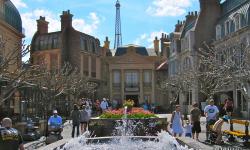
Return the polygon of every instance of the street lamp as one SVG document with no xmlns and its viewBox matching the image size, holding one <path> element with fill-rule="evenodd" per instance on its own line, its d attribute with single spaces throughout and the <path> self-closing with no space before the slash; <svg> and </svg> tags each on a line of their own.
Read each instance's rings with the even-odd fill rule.
<svg viewBox="0 0 250 150">
<path fill-rule="evenodd" d="M 26 121 L 26 115 L 27 115 L 25 111 L 26 109 L 27 111 L 27 101 L 23 100 L 21 102 L 21 114 L 20 112 L 21 116 L 21 121 Z"/>
</svg>

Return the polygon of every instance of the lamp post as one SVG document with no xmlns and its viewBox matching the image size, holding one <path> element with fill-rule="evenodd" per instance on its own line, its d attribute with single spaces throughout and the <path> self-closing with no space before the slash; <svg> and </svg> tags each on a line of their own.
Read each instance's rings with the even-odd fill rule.
<svg viewBox="0 0 250 150">
<path fill-rule="evenodd" d="M 20 111 L 21 117 L 21 121 L 26 121 L 26 119 L 27 115 L 25 110 L 27 110 L 27 101 L 23 100 L 21 102 L 21 113 Z"/>
</svg>

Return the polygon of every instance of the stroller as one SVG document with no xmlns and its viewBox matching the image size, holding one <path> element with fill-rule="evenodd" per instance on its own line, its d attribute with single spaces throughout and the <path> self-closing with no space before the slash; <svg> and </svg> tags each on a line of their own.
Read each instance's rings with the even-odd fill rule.
<svg viewBox="0 0 250 150">
<path fill-rule="evenodd" d="M 215 131 L 211 130 L 209 132 L 209 139 L 208 139 L 210 144 L 215 144 L 216 142 L 216 140 L 218 135 Z"/>
<path fill-rule="evenodd" d="M 209 144 L 215 144 L 216 140 L 218 135 L 217 132 L 213 131 L 212 128 L 213 130 L 213 126 L 215 122 L 214 120 L 212 123 L 211 121 L 207 127 L 208 129 L 207 128 L 208 136 L 208 140 Z"/>
</svg>

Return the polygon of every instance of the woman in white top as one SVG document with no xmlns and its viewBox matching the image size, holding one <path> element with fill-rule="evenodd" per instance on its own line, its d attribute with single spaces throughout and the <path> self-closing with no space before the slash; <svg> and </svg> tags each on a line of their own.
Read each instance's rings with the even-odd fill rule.
<svg viewBox="0 0 250 150">
<path fill-rule="evenodd" d="M 178 133 L 181 138 L 183 131 L 183 119 L 182 115 L 180 111 L 180 105 L 176 105 L 176 109 L 175 112 L 174 110 L 172 114 L 170 127 L 171 127 L 173 131 L 173 132 L 175 138 Z"/>
</svg>

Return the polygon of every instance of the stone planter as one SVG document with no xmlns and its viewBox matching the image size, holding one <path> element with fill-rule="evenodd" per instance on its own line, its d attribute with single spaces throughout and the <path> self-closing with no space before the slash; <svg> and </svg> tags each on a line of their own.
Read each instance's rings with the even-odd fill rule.
<svg viewBox="0 0 250 150">
<path fill-rule="evenodd" d="M 149 119 L 127 119 L 128 121 L 132 121 L 133 123 L 132 127 L 133 126 L 136 126 L 133 130 L 134 135 L 136 136 L 155 135 L 162 130 L 166 130 L 168 124 L 167 122 L 167 118 L 151 118 Z M 116 131 L 117 124 L 121 123 L 123 121 L 120 119 L 108 119 L 92 118 L 89 125 L 89 129 L 93 134 L 94 135 L 98 137 L 108 136 L 112 136 Z"/>
</svg>

